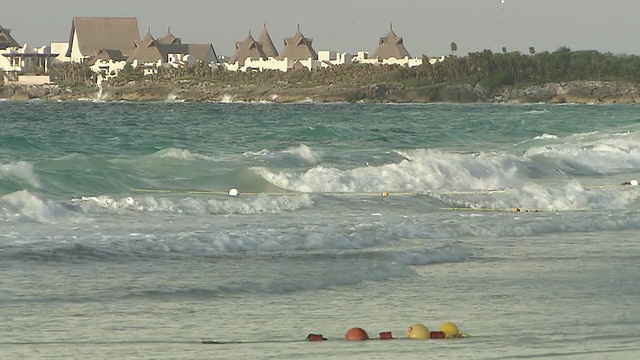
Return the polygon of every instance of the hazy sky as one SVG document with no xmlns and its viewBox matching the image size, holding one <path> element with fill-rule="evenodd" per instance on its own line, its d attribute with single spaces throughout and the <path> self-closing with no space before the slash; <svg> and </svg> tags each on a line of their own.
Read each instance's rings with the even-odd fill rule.
<svg viewBox="0 0 640 360">
<path fill-rule="evenodd" d="M 509 51 L 527 52 L 531 45 L 539 52 L 556 50 L 559 46 L 568 46 L 573 50 L 588 49 L 617 53 L 640 54 L 640 0 L 505 0 L 503 13 L 501 0 L 326 0 L 314 1 L 272 0 L 198 0 L 107 0 L 41 0 L 37 1 L 4 1 L 0 13 L 0 26 L 12 29 L 12 35 L 21 44 L 27 43 L 33 47 L 54 42 L 68 41 L 72 17 L 77 16 L 116 16 L 137 17 L 142 37 L 149 25 L 155 38 L 165 35 L 168 26 L 175 36 L 182 38 L 183 43 L 212 43 L 218 55 L 233 55 L 235 41 L 245 40 L 249 29 L 257 39 L 265 22 L 278 51 L 282 48 L 283 38 L 293 36 L 298 24 L 306 37 L 314 38 L 314 50 L 331 50 L 354 53 L 359 50 L 375 51 L 379 37 L 386 35 L 391 22 L 395 33 L 404 38 L 404 44 L 412 56 L 433 56 L 449 54 L 451 41 L 458 43 L 458 55 L 485 49 L 499 51 L 503 42 Z"/>
</svg>

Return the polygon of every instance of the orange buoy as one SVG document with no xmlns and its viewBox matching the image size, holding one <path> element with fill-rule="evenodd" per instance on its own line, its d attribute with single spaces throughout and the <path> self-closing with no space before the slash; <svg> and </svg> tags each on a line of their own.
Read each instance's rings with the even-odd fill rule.
<svg viewBox="0 0 640 360">
<path fill-rule="evenodd" d="M 328 340 L 322 336 L 324 335 L 318 334 L 314 334 L 312 333 L 307 336 L 306 340 L 311 341 L 319 341 Z"/>
<path fill-rule="evenodd" d="M 390 331 L 386 331 L 388 332 L 380 332 L 379 335 L 379 339 L 382 340 L 386 340 L 393 339 L 392 332 Z"/>
<path fill-rule="evenodd" d="M 367 333 L 364 329 L 356 327 L 357 328 L 352 328 L 348 330 L 345 334 L 345 339 L 349 341 L 362 341 L 370 339 Z"/>
<path fill-rule="evenodd" d="M 441 331 L 431 331 L 430 334 L 431 339 L 444 339 L 447 337 L 445 333 Z"/>
</svg>

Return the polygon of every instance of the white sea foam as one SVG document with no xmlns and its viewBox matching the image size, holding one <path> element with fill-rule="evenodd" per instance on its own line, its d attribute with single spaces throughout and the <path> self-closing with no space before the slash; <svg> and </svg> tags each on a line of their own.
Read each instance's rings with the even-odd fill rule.
<svg viewBox="0 0 640 360">
<path fill-rule="evenodd" d="M 281 151 L 275 151 L 264 149 L 257 151 L 247 151 L 242 154 L 245 157 L 260 157 L 272 159 L 284 156 L 294 157 L 302 160 L 309 164 L 315 165 L 321 162 L 324 152 L 317 150 L 315 150 L 304 144 L 300 144 L 299 146 L 291 147 Z"/>
<path fill-rule="evenodd" d="M 604 210 L 625 209 L 640 201 L 640 189 L 613 185 L 602 188 L 585 188 L 575 180 L 563 186 L 546 186 L 542 184 L 530 182 L 524 184 L 520 187 L 511 189 L 503 193 L 489 193 L 472 196 L 466 195 L 457 197 L 463 199 L 458 202 L 453 200 L 452 205 L 465 207 L 491 209 L 507 209 L 516 208 L 547 211 Z M 445 201 L 456 198 L 456 195 L 438 196 Z"/>
<path fill-rule="evenodd" d="M 186 149 L 168 148 L 159 151 L 149 156 L 151 157 L 164 158 L 172 158 L 186 160 L 210 160 L 212 161 L 216 160 L 215 158 L 210 156 L 192 152 Z"/>
<path fill-rule="evenodd" d="M 69 215 L 69 210 L 45 198 L 33 194 L 25 190 L 12 193 L 0 197 L 0 220 L 15 222 L 32 222 L 47 223 L 61 219 Z"/>
<path fill-rule="evenodd" d="M 109 196 L 94 196 L 78 198 L 72 201 L 85 212 L 94 212 L 103 209 L 118 211 L 161 212 L 184 214 L 251 214 L 270 213 L 275 214 L 311 206 L 313 202 L 309 196 L 276 196 L 260 195 L 245 199 L 227 199 L 221 200 L 215 199 L 183 198 L 179 199 L 158 197 L 143 197 L 139 198 L 127 197 L 115 199 Z"/>
<path fill-rule="evenodd" d="M 257 157 L 273 157 L 275 153 L 267 149 L 261 149 L 263 150 L 255 151 L 248 151 L 243 153 L 243 156 L 248 157 L 254 156 Z"/>
<path fill-rule="evenodd" d="M 425 191 L 444 188 L 490 189 L 514 185 L 520 180 L 517 165 L 518 159 L 514 155 L 502 154 L 487 154 L 473 155 L 448 153 L 432 150 L 418 150 L 402 155 L 409 160 L 378 166 L 369 166 L 347 170 L 321 166 L 316 166 L 301 174 L 281 171 L 274 171 L 264 168 L 253 169 L 267 181 L 278 187 L 299 192 L 344 192 L 396 190 Z"/>
<path fill-rule="evenodd" d="M 567 136 L 562 143 L 543 146 L 535 146 L 527 150 L 525 154 L 528 158 L 543 157 L 559 161 L 573 168 L 582 169 L 599 174 L 611 172 L 621 169 L 631 169 L 640 167 L 640 134 L 633 133 L 623 134 L 584 133 Z"/>
<path fill-rule="evenodd" d="M 180 99 L 178 95 L 174 93 L 170 93 L 167 97 L 166 101 L 169 102 L 185 102 L 185 100 L 184 99 Z"/>
<path fill-rule="evenodd" d="M 0 164 L 0 178 L 16 178 L 22 180 L 26 182 L 33 187 L 40 188 L 41 186 L 38 176 L 35 173 L 33 167 L 31 163 L 23 161 L 11 163 L 5 164 Z"/>
<path fill-rule="evenodd" d="M 300 146 L 294 147 L 289 148 L 282 153 L 291 154 L 300 158 L 306 161 L 311 164 L 316 164 L 320 162 L 322 158 L 323 154 L 321 151 L 316 151 L 312 149 L 308 146 L 302 143 Z"/>
<path fill-rule="evenodd" d="M 235 96 L 227 94 L 224 94 L 221 99 L 220 102 L 225 103 L 231 103 L 236 102 L 235 100 Z"/>
<path fill-rule="evenodd" d="M 556 139 L 559 137 L 556 135 L 550 134 L 544 133 L 544 134 L 534 137 L 534 139 L 539 140 L 552 139 Z"/>
<path fill-rule="evenodd" d="M 530 110 L 525 113 L 529 114 L 545 114 L 549 112 L 549 111 L 545 109 L 543 110 Z"/>
</svg>

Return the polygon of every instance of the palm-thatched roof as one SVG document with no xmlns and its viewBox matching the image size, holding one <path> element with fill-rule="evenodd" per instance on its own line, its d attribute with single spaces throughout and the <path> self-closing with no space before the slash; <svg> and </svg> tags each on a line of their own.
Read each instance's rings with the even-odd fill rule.
<svg viewBox="0 0 640 360">
<path fill-rule="evenodd" d="M 263 59 L 265 60 L 269 57 L 264 53 L 262 45 L 253 38 L 250 31 L 247 37 L 244 41 L 240 41 L 235 43 L 236 49 L 229 61 L 230 64 L 234 64 L 237 62 L 239 66 L 244 66 L 246 59 L 253 59 L 251 60 Z"/>
<path fill-rule="evenodd" d="M 4 50 L 8 48 L 13 47 L 19 48 L 21 47 L 19 43 L 10 35 L 11 29 L 7 29 L 0 26 L 0 50 Z"/>
<path fill-rule="evenodd" d="M 135 41 L 139 40 L 139 35 L 137 19 L 132 17 L 73 17 L 69 45 L 66 56 L 70 57 L 74 44 L 74 40 L 78 42 L 78 47 L 83 56 L 95 56 L 102 49 L 108 49 L 119 50 L 125 55 L 131 54 L 135 47 Z"/>
<path fill-rule="evenodd" d="M 210 54 L 217 62 L 217 56 L 212 44 L 183 44 L 179 41 L 170 43 L 163 43 L 156 39 L 152 36 L 149 28 L 144 38 L 135 42 L 136 47 L 127 60 L 130 64 L 136 59 L 139 64 L 150 63 L 155 63 L 159 61 L 166 63 L 169 58 L 169 54 L 175 54 L 188 55 L 198 61 L 206 61 Z M 165 34 L 165 40 L 169 38 Z"/>
<path fill-rule="evenodd" d="M 297 30 L 293 37 L 285 38 L 284 42 L 285 46 L 277 59 L 283 60 L 281 59 L 287 58 L 290 60 L 306 60 L 310 58 L 314 60 L 318 59 L 317 53 L 315 51 L 312 46 L 313 38 L 307 38 L 303 36 L 298 25 Z"/>
<path fill-rule="evenodd" d="M 171 33 L 171 29 L 169 27 L 167 33 L 167 34 L 157 40 L 159 43 L 164 44 L 181 44 L 181 39 L 176 37 Z"/>
<path fill-rule="evenodd" d="M 264 23 L 262 32 L 257 42 L 262 46 L 262 50 L 266 56 L 274 58 L 278 57 L 278 52 L 268 32 L 265 24 Z"/>
<path fill-rule="evenodd" d="M 130 63 L 136 60 L 141 64 L 152 62 L 156 62 L 162 59 L 163 57 L 159 50 L 160 43 L 152 36 L 149 28 L 147 32 L 143 39 L 135 41 L 135 49 L 131 53 L 127 60 Z"/>
<path fill-rule="evenodd" d="M 189 54 L 191 58 L 195 58 L 196 61 L 206 62 L 208 54 L 211 54 L 214 59 L 213 61 L 218 62 L 218 58 L 213 45 L 209 43 L 210 44 L 186 44 L 186 53 L 184 54 Z M 182 43 L 181 46 L 185 46 Z M 179 46 L 177 45 L 171 45 L 174 46 Z"/>
<path fill-rule="evenodd" d="M 107 61 L 111 60 L 115 62 L 124 61 L 128 58 L 119 50 L 107 49 L 102 49 L 98 51 L 97 55 L 92 58 L 88 63 L 89 66 L 93 65 L 99 60 Z"/>
<path fill-rule="evenodd" d="M 402 59 L 406 57 L 410 58 L 411 57 L 409 53 L 403 44 L 403 38 L 396 35 L 393 30 L 392 23 L 390 29 L 388 33 L 385 37 L 380 38 L 378 47 L 377 48 L 371 57 L 375 59 L 387 59 L 391 58 Z"/>
</svg>

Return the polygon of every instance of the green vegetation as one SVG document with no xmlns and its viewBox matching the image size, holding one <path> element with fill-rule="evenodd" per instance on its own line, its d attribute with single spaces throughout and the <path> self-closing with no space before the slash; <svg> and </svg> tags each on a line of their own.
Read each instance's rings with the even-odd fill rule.
<svg viewBox="0 0 640 360">
<path fill-rule="evenodd" d="M 71 63 L 69 62 L 56 65 L 51 67 L 49 74 L 52 81 L 60 85 L 72 86 L 70 85 L 73 84 L 88 86 L 95 84 L 96 78 L 96 74 L 85 64 Z"/>
<path fill-rule="evenodd" d="M 131 81 L 140 80 L 144 79 L 144 70 L 139 67 L 134 68 L 130 63 L 126 63 L 122 70 L 118 74 L 114 82 L 125 84 Z"/>
<path fill-rule="evenodd" d="M 512 85 L 517 87 L 537 84 L 583 80 L 596 80 L 601 81 L 614 80 L 640 82 L 640 56 L 614 55 L 610 53 L 600 53 L 596 51 L 578 51 L 572 52 L 569 48 L 563 47 L 552 53 L 546 52 L 538 53 L 531 47 L 527 56 L 518 52 L 502 53 L 493 53 L 488 50 L 480 52 L 470 53 L 465 57 L 448 56 L 444 61 L 433 64 L 426 63 L 416 68 L 397 70 L 399 72 L 408 72 L 409 74 L 395 77 L 400 82 L 402 78 L 417 79 L 424 79 L 420 84 L 440 84 L 444 83 L 455 84 L 468 83 L 474 85 L 478 83 L 487 89 L 493 89 L 501 86 Z"/>
<path fill-rule="evenodd" d="M 428 56 L 423 56 L 424 65 L 414 67 L 405 67 L 399 66 L 354 64 L 347 66 L 336 66 L 312 71 L 302 70 L 292 70 L 286 73 L 278 71 L 229 72 L 220 67 L 213 67 L 203 64 L 183 68 L 159 67 L 153 74 L 144 76 L 142 70 L 129 66 L 114 79 L 109 80 L 112 85 L 121 85 L 131 81 L 142 80 L 159 83 L 179 81 L 184 83 L 195 84 L 206 82 L 221 86 L 232 86 L 250 84 L 271 84 L 289 87 L 308 88 L 320 86 L 354 87 L 380 83 L 401 84 L 406 87 L 417 87 L 441 84 L 478 84 L 491 90 L 503 86 L 512 86 L 519 87 L 547 83 L 586 80 L 608 81 L 612 80 L 636 82 L 640 84 L 640 57 L 633 55 L 617 55 L 592 51 L 572 51 L 568 48 L 563 47 L 553 52 L 536 53 L 535 48 L 531 47 L 528 54 L 513 52 L 496 53 L 486 50 L 459 57 L 453 54 L 457 49 L 457 44 L 451 43 L 452 54 L 440 62 L 430 65 Z M 95 83 L 96 76 L 86 65 L 72 64 L 62 64 L 51 69 L 52 78 L 59 83 L 72 82 L 87 84 Z"/>
</svg>

